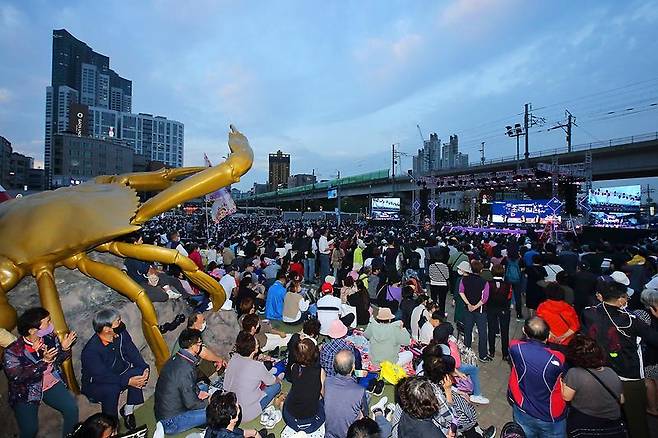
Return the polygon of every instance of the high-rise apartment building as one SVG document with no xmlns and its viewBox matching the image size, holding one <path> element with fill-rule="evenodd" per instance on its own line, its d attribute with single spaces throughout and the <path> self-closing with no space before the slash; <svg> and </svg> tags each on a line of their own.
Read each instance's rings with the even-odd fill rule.
<svg viewBox="0 0 658 438">
<path fill-rule="evenodd" d="M 290 176 L 290 154 L 285 154 L 280 150 L 276 151 L 278 152 L 269 154 L 269 174 L 268 183 L 271 190 L 275 190 L 280 187 L 286 187 Z"/>
<path fill-rule="evenodd" d="M 423 142 L 423 149 L 418 149 L 417 155 L 412 158 L 413 163 L 412 167 L 415 174 L 424 174 L 441 169 L 441 142 L 436 133 L 431 133 L 429 139 Z"/>
<path fill-rule="evenodd" d="M 64 29 L 53 30 L 51 85 L 46 90 L 45 150 L 44 159 L 46 174 L 46 182 L 49 187 L 52 176 L 52 138 L 54 134 L 65 132 L 69 126 L 69 112 L 71 104 L 78 103 L 121 111 L 130 112 L 132 108 L 132 82 L 120 76 L 109 67 L 109 57 L 96 52 L 85 43 L 77 39 Z"/>
<path fill-rule="evenodd" d="M 182 123 L 159 116 L 144 113 L 132 114 L 132 82 L 120 76 L 109 67 L 109 57 L 96 52 L 65 30 L 53 30 L 53 55 L 51 84 L 46 91 L 45 150 L 44 158 L 47 186 L 51 187 L 53 180 L 53 139 L 56 134 L 73 133 L 80 137 L 87 136 L 103 140 L 119 140 L 132 147 L 135 154 L 143 155 L 146 161 L 160 161 L 171 167 L 183 166 L 184 152 L 184 127 Z M 91 169 L 99 169 L 103 166 L 93 165 Z M 63 180 L 58 172 L 58 184 Z"/>
<path fill-rule="evenodd" d="M 458 135 L 451 135 L 448 143 L 441 144 L 441 141 L 436 133 L 430 134 L 430 139 L 424 141 L 423 149 L 418 149 L 417 155 L 413 156 L 413 172 L 418 175 L 421 175 L 445 169 L 463 168 L 468 166 L 468 154 L 459 153 L 458 140 Z"/>
</svg>

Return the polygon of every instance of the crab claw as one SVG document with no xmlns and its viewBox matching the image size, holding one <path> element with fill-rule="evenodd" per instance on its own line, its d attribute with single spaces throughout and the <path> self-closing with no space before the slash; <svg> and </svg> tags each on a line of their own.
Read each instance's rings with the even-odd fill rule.
<svg viewBox="0 0 658 438">
<path fill-rule="evenodd" d="M 231 124 L 229 127 L 229 134 L 228 143 L 231 153 L 225 163 L 231 168 L 231 172 L 235 182 L 239 181 L 241 176 L 245 174 L 251 167 L 253 162 L 253 152 L 246 137 Z"/>
</svg>

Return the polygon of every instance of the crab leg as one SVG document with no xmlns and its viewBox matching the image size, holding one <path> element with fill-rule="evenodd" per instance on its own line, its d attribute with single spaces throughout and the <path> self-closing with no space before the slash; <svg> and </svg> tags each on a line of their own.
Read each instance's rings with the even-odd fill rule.
<svg viewBox="0 0 658 438">
<path fill-rule="evenodd" d="M 183 168 L 163 168 L 157 171 L 147 172 L 130 173 L 118 175 L 103 175 L 95 178 L 94 182 L 98 184 L 109 184 L 114 183 L 127 185 L 138 191 L 142 191 L 146 192 L 153 191 L 161 191 L 171 186 L 179 178 L 197 173 L 207 169 L 207 167 L 185 167 Z"/>
<path fill-rule="evenodd" d="M 228 142 L 231 153 L 227 160 L 217 166 L 206 168 L 202 171 L 179 182 L 166 189 L 144 203 L 138 210 L 131 224 L 142 224 L 151 218 L 189 200 L 205 195 L 228 185 L 239 181 L 241 176 L 245 174 L 251 167 L 253 162 L 253 152 L 246 137 L 231 125 Z"/>
<path fill-rule="evenodd" d="M 68 267 L 76 267 L 84 274 L 99 281 L 130 299 L 138 306 L 142 316 L 142 329 L 146 340 L 155 357 L 156 367 L 160 370 L 168 359 L 170 355 L 169 350 L 158 327 L 157 317 L 154 306 L 143 288 L 134 281 L 118 268 L 92 260 L 85 255 L 81 254 L 68 259 L 63 263 Z"/>
<path fill-rule="evenodd" d="M 24 273 L 10 260 L 1 256 L 0 257 L 0 327 L 11 330 L 16 326 L 17 318 L 17 311 L 8 302 L 6 294 L 11 289 L 24 277 Z"/>
<path fill-rule="evenodd" d="M 221 308 L 227 297 L 225 292 L 220 284 L 207 274 L 198 269 L 197 265 L 190 259 L 182 255 L 177 250 L 146 244 L 134 244 L 122 242 L 109 242 L 95 247 L 95 250 L 102 252 L 109 252 L 113 254 L 124 258 L 128 257 L 149 262 L 155 261 L 164 264 L 174 264 L 180 267 L 184 274 L 195 284 L 210 294 L 211 299 L 215 311 Z"/>
<path fill-rule="evenodd" d="M 55 330 L 60 340 L 70 331 L 65 319 L 61 303 L 54 279 L 53 267 L 49 265 L 42 265 L 34 268 L 33 274 L 36 280 L 42 306 L 49 312 Z M 70 358 L 62 363 L 62 369 L 66 378 L 69 389 L 75 394 L 79 394 L 80 392 L 75 375 L 72 362 Z"/>
</svg>

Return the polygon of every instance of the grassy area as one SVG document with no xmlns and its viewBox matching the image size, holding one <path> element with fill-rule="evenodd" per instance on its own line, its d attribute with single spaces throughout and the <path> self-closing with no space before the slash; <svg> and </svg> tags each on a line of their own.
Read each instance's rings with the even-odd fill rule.
<svg viewBox="0 0 658 438">
<path fill-rule="evenodd" d="M 149 436 L 152 436 L 155 426 L 155 421 L 153 406 L 155 397 L 151 397 L 141 406 L 135 412 L 136 419 L 138 425 L 147 424 L 149 427 Z M 293 326 L 281 323 L 273 322 L 273 327 L 287 333 L 294 333 L 301 330 L 301 325 Z M 260 417 L 250 422 L 240 426 L 244 429 L 261 429 Z M 281 421 L 270 431 L 279 437 L 285 426 L 285 422 Z M 384 396 L 388 397 L 389 401 L 393 401 L 393 386 L 388 384 L 384 387 Z M 201 431 L 201 429 L 195 429 L 176 435 L 167 435 L 167 437 L 178 437 L 183 438 L 195 431 Z M 282 383 L 282 391 L 289 393 L 291 384 L 284 380 Z M 379 401 L 379 397 L 373 397 L 372 403 Z"/>
</svg>

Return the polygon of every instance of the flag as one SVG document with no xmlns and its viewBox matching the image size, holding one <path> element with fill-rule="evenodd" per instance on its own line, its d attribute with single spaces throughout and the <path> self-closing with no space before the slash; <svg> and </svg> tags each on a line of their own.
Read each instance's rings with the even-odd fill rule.
<svg viewBox="0 0 658 438">
<path fill-rule="evenodd" d="M 225 188 L 222 188 L 216 191 L 206 195 L 205 198 L 206 201 L 213 201 L 222 197 L 223 195 L 222 196 L 223 191 L 224 191 L 228 190 L 229 196 L 230 198 L 230 186 L 229 186 Z M 212 167 L 212 165 L 209 159 L 205 153 L 204 154 L 204 162 L 206 167 Z"/>
<path fill-rule="evenodd" d="M 211 209 L 211 215 L 213 219 L 218 224 L 223 218 L 236 212 L 237 208 L 235 203 L 231 196 L 229 191 L 224 188 L 218 191 L 221 193 L 219 198 L 215 199 Z"/>
<path fill-rule="evenodd" d="M 236 204 L 232 198 L 230 191 L 230 186 L 216 190 L 215 192 L 209 194 L 205 196 L 206 201 L 214 201 L 211 210 L 211 216 L 216 223 L 220 222 L 223 218 L 236 212 L 237 210 Z M 212 166 L 210 160 L 204 152 L 204 162 L 207 168 Z"/>
</svg>

